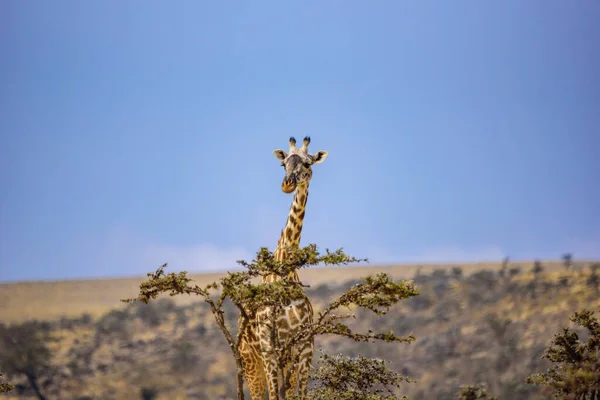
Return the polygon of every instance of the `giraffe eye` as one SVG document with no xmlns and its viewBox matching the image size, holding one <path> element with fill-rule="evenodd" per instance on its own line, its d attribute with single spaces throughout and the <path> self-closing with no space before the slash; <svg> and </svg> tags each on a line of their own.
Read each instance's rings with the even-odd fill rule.
<svg viewBox="0 0 600 400">
<path fill-rule="evenodd" d="M 304 167 L 309 168 L 311 166 L 310 162 L 305 162 L 304 165 Z"/>
</svg>

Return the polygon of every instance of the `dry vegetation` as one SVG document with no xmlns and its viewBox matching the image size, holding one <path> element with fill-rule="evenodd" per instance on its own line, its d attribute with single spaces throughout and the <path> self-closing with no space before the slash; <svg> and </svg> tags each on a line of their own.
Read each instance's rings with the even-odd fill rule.
<svg viewBox="0 0 600 400">
<path fill-rule="evenodd" d="M 34 282 L 0 283 L 0 320 L 6 323 L 21 322 L 32 319 L 50 320 L 62 317 L 77 317 L 84 313 L 97 317 L 119 306 L 119 299 L 132 297 L 137 295 L 140 283 L 146 278 L 143 277 L 131 278 Z M 451 264 L 445 265 L 402 265 L 365 267 L 323 268 L 315 268 L 301 272 L 303 282 L 314 287 L 323 284 L 335 284 L 348 280 L 356 279 L 375 272 L 383 272 L 394 278 L 409 279 L 419 270 L 426 274 L 438 268 L 452 268 Z M 482 270 L 500 270 L 501 263 L 474 263 L 461 266 L 465 275 Z M 189 274 L 201 286 L 218 280 L 223 274 L 210 273 L 212 274 Z M 563 269 L 562 262 L 550 261 L 544 263 L 545 271 L 557 271 Z M 173 299 L 179 305 L 189 304 L 198 300 L 188 296 L 181 296 Z M 519 263 L 525 269 L 531 269 L 533 262 Z"/>
<path fill-rule="evenodd" d="M 528 375 L 543 371 L 549 366 L 541 357 L 553 334 L 568 323 L 569 316 L 583 308 L 600 310 L 599 282 L 593 280 L 589 263 L 579 263 L 579 268 L 564 269 L 562 262 L 543 262 L 541 271 L 534 272 L 533 263 L 519 263 L 520 273 L 516 265 L 486 264 L 462 266 L 413 266 L 321 268 L 301 271 L 302 280 L 312 287 L 307 291 L 317 311 L 361 276 L 384 271 L 396 278 L 413 279 L 421 295 L 400 303 L 383 320 L 360 312 L 353 326 L 362 330 L 373 328 L 380 330 L 391 329 L 399 335 L 414 333 L 418 340 L 409 346 L 382 343 L 377 345 L 351 342 L 332 337 L 317 337 L 316 348 L 323 348 L 330 354 L 362 355 L 390 360 L 392 368 L 417 381 L 404 387 L 402 392 L 415 399 L 453 399 L 462 385 L 486 383 L 488 392 L 502 399 L 543 399 L 551 397 L 525 381 Z M 205 304 L 191 297 L 168 298 L 146 304 L 121 305 L 118 299 L 137 296 L 140 279 L 4 284 L 0 286 L 0 318 L 5 324 L 1 333 L 33 319 L 49 321 L 36 327 L 57 340 L 47 344 L 52 352 L 48 364 L 38 374 L 41 381 L 48 382 L 44 388 L 48 398 L 101 399 L 222 399 L 235 397 L 235 364 L 227 345 Z M 24 376 L 7 371 L 0 362 L 0 370 L 17 388 L 8 398 L 34 396 Z M 192 276 L 201 284 L 216 281 L 217 275 Z M 0 346 L 2 360 L 10 348 Z M 228 322 L 235 326 L 235 311 Z"/>
</svg>

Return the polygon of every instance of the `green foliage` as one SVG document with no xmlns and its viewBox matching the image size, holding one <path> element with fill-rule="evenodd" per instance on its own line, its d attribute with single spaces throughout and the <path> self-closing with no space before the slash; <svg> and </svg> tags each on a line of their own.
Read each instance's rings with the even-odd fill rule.
<svg viewBox="0 0 600 400">
<path fill-rule="evenodd" d="M 259 250 L 253 262 L 237 261 L 245 270 L 238 272 L 230 272 L 218 281 L 203 287 L 193 284 L 186 272 L 164 274 L 165 264 L 154 273 L 148 274 L 149 280 L 141 284 L 139 296 L 135 299 L 125 299 L 124 302 L 140 301 L 146 303 L 164 293 L 174 296 L 180 294 L 196 294 L 207 302 L 235 358 L 238 378 L 238 398 L 243 398 L 243 363 L 238 349 L 244 329 L 254 318 L 256 311 L 263 307 L 269 307 L 272 316 L 279 314 L 284 306 L 293 301 L 305 299 L 304 285 L 298 281 L 296 273 L 298 269 L 319 265 L 343 265 L 365 261 L 346 255 L 341 248 L 331 253 L 327 248 L 325 254 L 319 253 L 316 245 L 312 244 L 302 248 L 297 247 L 287 248 L 286 261 L 277 261 L 273 253 L 264 247 Z M 316 316 L 314 322 L 303 325 L 283 343 L 279 343 L 276 324 L 271 321 L 264 321 L 272 330 L 272 347 L 280 369 L 291 363 L 295 364 L 302 348 L 308 345 L 316 335 L 331 334 L 346 337 L 359 342 L 371 342 L 377 340 L 388 342 L 411 342 L 415 339 L 412 334 L 402 338 L 391 332 L 354 332 L 342 321 L 356 317 L 353 313 L 336 314 L 340 308 L 357 308 L 370 311 L 379 316 L 385 315 L 397 301 L 419 295 L 411 282 L 396 282 L 387 275 L 382 273 L 375 276 L 368 276 L 338 297 Z M 239 315 L 237 337 L 233 336 L 226 323 L 224 301 L 229 299 L 237 308 Z M 261 280 L 257 283 L 253 282 L 254 278 L 264 278 L 274 276 L 278 279 Z M 299 351 L 292 353 L 293 347 L 300 347 Z M 284 382 L 289 383 L 289 373 Z"/>
<path fill-rule="evenodd" d="M 498 399 L 487 394 L 486 384 L 479 384 L 477 385 L 467 385 L 461 386 L 460 391 L 457 393 L 456 398 L 458 400 L 496 400 Z"/>
<path fill-rule="evenodd" d="M 351 357 L 341 355 L 331 356 L 324 354 L 319 359 L 320 367 L 312 372 L 311 376 L 317 383 L 308 393 L 308 400 L 394 400 L 399 398 L 393 392 L 393 388 L 399 389 L 403 382 L 414 382 L 400 374 L 388 369 L 385 361 L 377 359 L 370 359 L 363 356 Z"/>
<path fill-rule="evenodd" d="M 562 333 L 556 334 L 551 343 L 546 349 L 543 358 L 547 359 L 553 364 L 546 372 L 533 375 L 526 379 L 528 383 L 542 385 L 551 389 L 557 397 L 571 399 L 600 397 L 600 325 L 591 311 L 585 309 L 572 315 L 570 320 L 578 326 L 587 330 L 588 341 L 581 340 L 577 332 L 569 328 L 563 328 Z"/>
</svg>

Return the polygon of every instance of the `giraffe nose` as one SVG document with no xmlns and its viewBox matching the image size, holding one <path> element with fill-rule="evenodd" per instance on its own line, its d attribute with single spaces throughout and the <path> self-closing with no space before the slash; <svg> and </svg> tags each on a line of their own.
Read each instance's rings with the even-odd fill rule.
<svg viewBox="0 0 600 400">
<path fill-rule="evenodd" d="M 292 193 L 295 189 L 296 183 L 296 179 L 293 177 L 289 177 L 283 180 L 282 187 L 283 192 L 288 193 Z"/>
</svg>

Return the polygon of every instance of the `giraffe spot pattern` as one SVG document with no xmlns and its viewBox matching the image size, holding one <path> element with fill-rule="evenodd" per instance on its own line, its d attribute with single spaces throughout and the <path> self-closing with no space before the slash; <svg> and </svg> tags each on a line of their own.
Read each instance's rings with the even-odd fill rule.
<svg viewBox="0 0 600 400">
<path fill-rule="evenodd" d="M 243 343 L 240 347 L 244 365 L 248 365 L 247 374 L 247 380 L 252 400 L 265 399 L 266 388 L 272 397 L 279 385 L 277 373 L 277 364 L 276 359 L 269 351 L 271 347 L 270 338 L 271 332 L 266 325 L 258 322 L 269 322 L 270 311 L 267 307 L 257 311 L 255 315 L 255 323 L 248 325 L 242 338 Z M 282 230 L 274 256 L 276 260 L 283 261 L 287 255 L 286 247 L 299 245 L 303 220 L 305 216 L 305 207 L 308 195 L 308 185 L 298 185 L 286 224 Z M 299 330 L 302 324 L 313 322 L 313 309 L 309 299 L 290 304 L 275 320 L 279 330 L 280 341 L 284 342 Z M 295 393 L 295 387 L 297 382 L 301 397 L 307 389 L 308 372 L 312 364 L 313 350 L 312 342 L 309 347 L 302 351 L 299 364 L 293 368 L 290 380 L 292 387 L 286 394 L 290 396 Z M 263 277 L 263 282 L 274 282 L 280 279 L 275 275 Z M 295 270 L 289 275 L 292 280 L 299 281 L 299 276 Z M 309 169 L 308 177 L 313 176 Z"/>
</svg>

